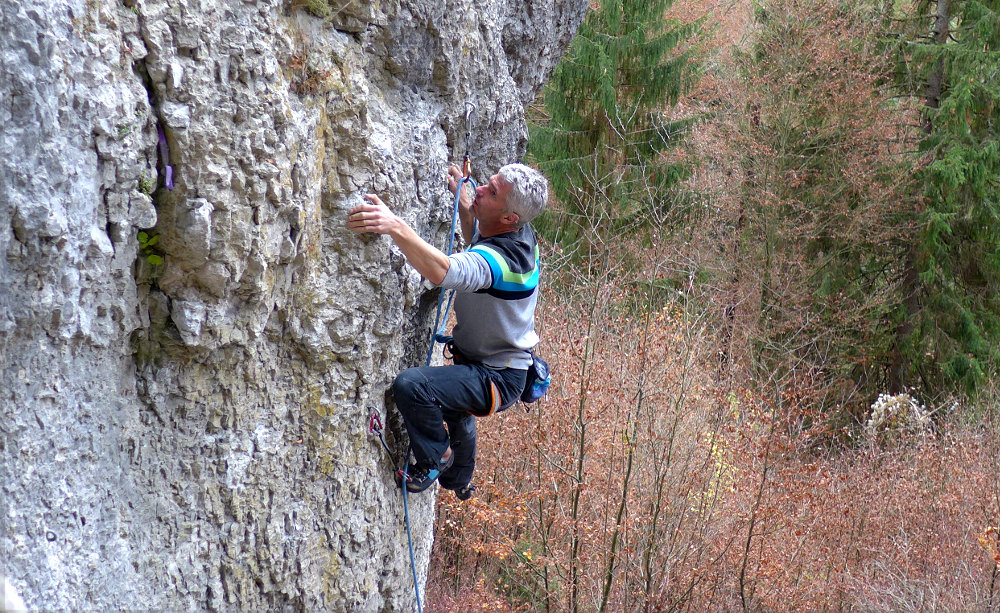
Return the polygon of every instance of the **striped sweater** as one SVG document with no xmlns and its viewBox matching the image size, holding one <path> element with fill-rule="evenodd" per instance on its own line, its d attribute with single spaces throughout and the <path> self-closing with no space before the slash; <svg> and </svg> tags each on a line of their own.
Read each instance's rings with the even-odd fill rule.
<svg viewBox="0 0 1000 613">
<path fill-rule="evenodd" d="M 454 305 L 457 322 L 452 334 L 457 348 L 468 359 L 499 368 L 527 369 L 532 361 L 529 352 L 537 343 L 538 338 L 534 330 L 534 321 L 540 266 L 538 246 L 532 229 L 527 225 L 520 230 L 484 239 L 476 234 L 468 250 L 449 256 L 450 267 L 440 286 L 457 290 Z"/>
</svg>

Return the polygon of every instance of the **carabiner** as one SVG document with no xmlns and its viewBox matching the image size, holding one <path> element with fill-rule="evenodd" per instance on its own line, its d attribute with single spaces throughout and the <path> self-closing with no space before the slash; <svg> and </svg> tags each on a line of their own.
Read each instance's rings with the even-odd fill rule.
<svg viewBox="0 0 1000 613">
<path fill-rule="evenodd" d="M 380 418 L 377 412 L 373 412 L 370 416 L 369 423 L 369 433 L 373 434 L 380 437 L 384 429 Z"/>
<path fill-rule="evenodd" d="M 471 131 L 471 118 L 473 114 L 476 109 L 476 104 L 469 102 L 465 102 L 467 108 L 466 113 L 466 122 L 467 132 Z"/>
</svg>

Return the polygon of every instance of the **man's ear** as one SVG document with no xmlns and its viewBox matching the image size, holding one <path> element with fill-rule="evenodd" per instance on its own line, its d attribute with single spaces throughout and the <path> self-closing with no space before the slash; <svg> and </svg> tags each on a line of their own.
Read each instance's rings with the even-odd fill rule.
<svg viewBox="0 0 1000 613">
<path fill-rule="evenodd" d="M 512 211 L 505 213 L 501 216 L 501 220 L 504 224 L 515 225 L 519 222 L 519 215 L 515 212 Z"/>
</svg>

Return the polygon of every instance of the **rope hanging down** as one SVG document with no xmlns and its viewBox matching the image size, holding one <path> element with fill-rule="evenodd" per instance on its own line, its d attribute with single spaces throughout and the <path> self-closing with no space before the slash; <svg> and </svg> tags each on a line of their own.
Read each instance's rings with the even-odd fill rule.
<svg viewBox="0 0 1000 613">
<path fill-rule="evenodd" d="M 418 613 L 422 613 L 422 606 L 417 577 L 411 526 L 408 510 L 407 488 L 405 486 L 407 476 L 404 469 L 400 468 L 397 472 L 403 476 L 400 483 L 403 495 L 404 520 L 406 528 L 408 545 L 416 603 Z M 377 436 L 389 457 L 393 461 L 392 454 L 384 437 L 384 428 L 377 412 L 373 412 L 369 419 L 369 432 Z M 404 458 L 404 465 L 409 456 L 410 450 L 408 449 L 407 454 Z"/>
<path fill-rule="evenodd" d="M 460 200 L 463 188 L 468 182 L 475 193 L 477 185 L 471 176 L 470 142 L 471 138 L 471 119 L 476 107 L 470 102 L 466 102 L 466 117 L 465 154 L 463 162 L 463 176 L 457 184 L 452 213 L 452 218 L 447 251 L 448 255 L 452 254 L 459 215 Z M 418 613 L 423 613 L 416 568 L 411 526 L 408 509 L 408 491 L 406 484 L 410 479 L 406 469 L 413 448 L 409 447 L 396 474 L 400 481 L 400 487 L 402 491 L 404 515 L 417 609 Z M 435 344 L 447 342 L 445 334 L 448 316 L 452 305 L 455 290 L 447 290 L 439 293 L 434 325 L 429 344 L 426 362 L 427 367 L 431 365 Z M 392 458 L 392 454 L 384 438 L 384 429 L 376 411 L 369 417 L 369 432 L 377 436 L 388 455 Z M 445 304 L 445 294 L 449 295 Z"/>
<path fill-rule="evenodd" d="M 463 176 L 458 183 L 456 188 L 447 254 L 452 254 L 457 223 L 459 218 L 459 207 L 462 190 L 466 183 L 470 184 L 474 193 L 477 188 L 477 184 L 471 177 L 470 143 L 471 139 L 471 117 L 476 108 L 474 104 L 467 102 L 466 120 L 465 151 L 463 166 Z M 450 311 L 455 290 L 442 291 L 439 295 L 435 321 L 427 356 L 426 365 L 431 365 L 435 343 L 443 343 L 447 340 L 445 334 L 448 314 Z M 446 293 L 448 294 L 447 303 L 444 309 L 444 314 L 442 318 L 442 304 Z"/>
</svg>

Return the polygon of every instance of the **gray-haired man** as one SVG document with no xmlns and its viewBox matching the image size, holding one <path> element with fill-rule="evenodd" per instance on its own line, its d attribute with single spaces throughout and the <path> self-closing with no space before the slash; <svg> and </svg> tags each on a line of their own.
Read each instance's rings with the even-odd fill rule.
<svg viewBox="0 0 1000 613">
<path fill-rule="evenodd" d="M 356 232 L 372 232 L 390 235 L 414 268 L 435 285 L 455 290 L 454 366 L 409 368 L 396 377 L 393 387 L 396 404 L 407 428 L 416 464 L 409 466 L 407 488 L 414 492 L 425 490 L 437 480 L 447 489 L 460 490 L 470 483 L 475 466 L 476 436 L 474 416 L 486 416 L 513 406 L 522 392 L 533 346 L 539 341 L 533 326 L 539 279 L 538 246 L 529 222 L 546 208 L 548 183 L 539 172 L 522 164 L 508 164 L 475 190 L 474 199 L 464 192 L 460 198 L 460 226 L 470 248 L 449 256 L 427 243 L 373 194 L 365 196 L 369 203 L 351 209 L 347 226 Z M 449 166 L 449 187 L 454 194 L 462 174 L 456 165 Z"/>
</svg>

